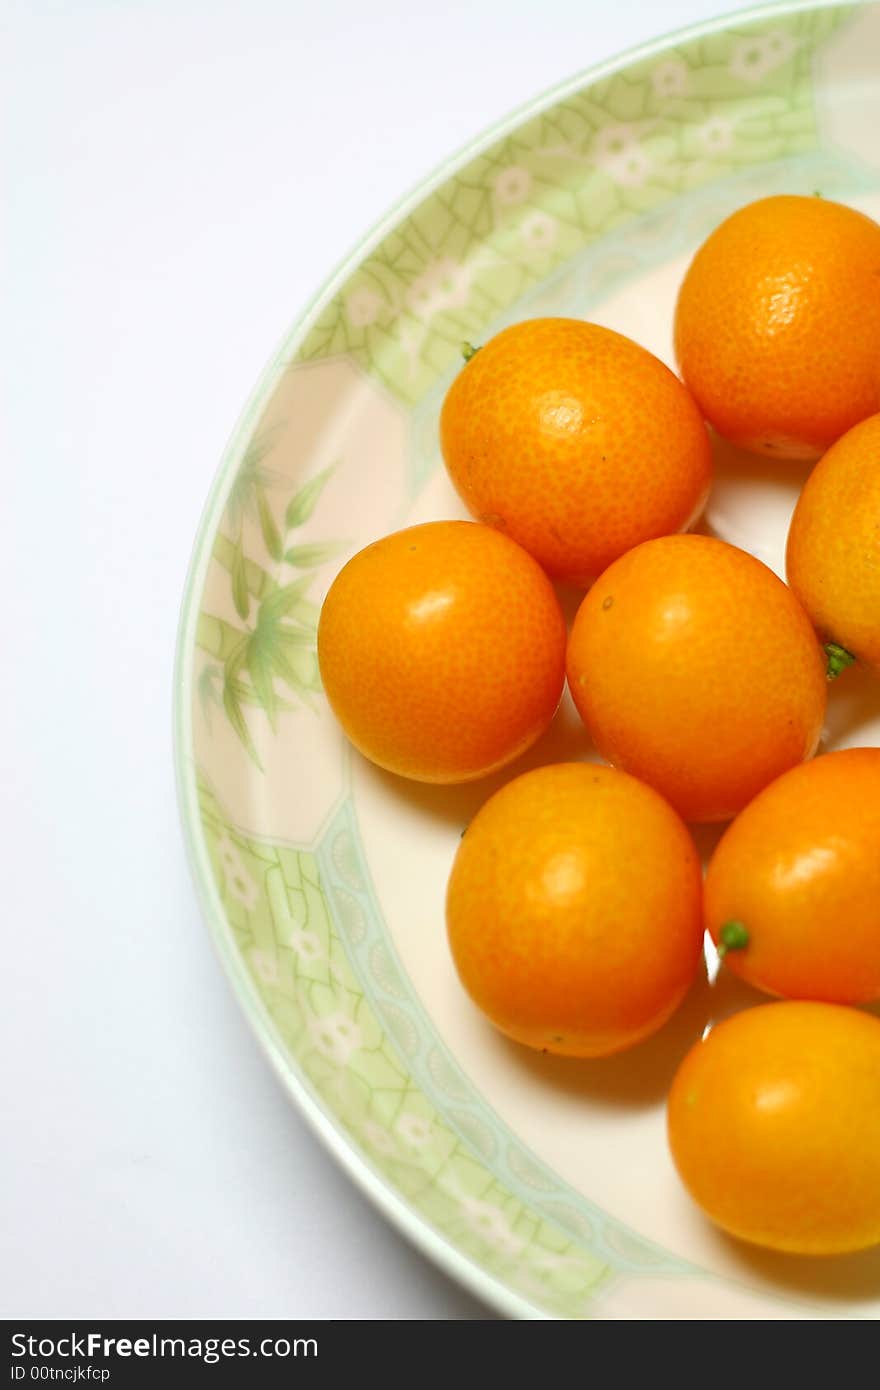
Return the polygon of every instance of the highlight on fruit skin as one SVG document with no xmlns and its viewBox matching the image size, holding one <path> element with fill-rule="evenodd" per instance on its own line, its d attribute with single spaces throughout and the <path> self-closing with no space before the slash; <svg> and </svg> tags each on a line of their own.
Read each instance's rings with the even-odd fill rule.
<svg viewBox="0 0 880 1390">
<path fill-rule="evenodd" d="M 680 818 L 658 794 L 626 774 L 595 763 L 568 763 L 540 767 L 507 783 L 487 801 L 469 825 L 457 849 L 447 890 L 446 913 L 450 949 L 461 983 L 479 1009 L 505 1035 L 533 1049 L 575 1057 L 601 1057 L 629 1048 L 658 1030 L 677 1007 L 693 981 L 702 957 L 701 865 L 693 841 Z"/>
<path fill-rule="evenodd" d="M 542 569 L 523 549 L 494 529 L 467 521 L 441 521 L 405 528 L 367 546 L 346 563 L 331 585 L 320 614 L 317 644 L 322 683 L 333 712 L 353 745 L 382 768 L 417 781 L 447 783 L 475 780 L 507 764 L 524 752 L 549 725 L 561 697 L 564 680 L 565 623 L 554 589 Z"/>
<path fill-rule="evenodd" d="M 761 792 L 728 827 L 711 856 L 705 880 L 705 924 L 715 944 L 724 947 L 724 966 L 750 984 L 777 996 L 850 1004 L 880 1001 L 880 748 L 856 748 L 827 753 L 784 774 Z"/>
<path fill-rule="evenodd" d="M 673 1160 L 687 1191 L 706 1216 L 732 1236 L 771 1250 L 809 1256 L 826 1256 L 863 1250 L 880 1242 L 880 1020 L 862 1011 L 826 1003 L 786 1001 L 750 1008 L 716 1025 L 686 1055 L 673 1080 L 667 1103 L 667 1134 Z"/>
<path fill-rule="evenodd" d="M 843 434 L 880 408 L 880 297 L 880 225 L 862 213 L 829 199 L 785 194 L 753 201 L 727 217 L 698 249 L 686 273 L 677 300 L 674 331 L 676 356 L 682 376 L 704 415 L 719 433 L 739 446 L 778 460 L 817 458 Z"/>
<path fill-rule="evenodd" d="M 803 487 L 791 519 L 786 552 L 786 578 L 824 641 L 829 655 L 829 676 L 836 676 L 855 660 L 880 671 L 880 493 L 880 414 L 873 415 L 845 433 L 822 457 Z"/>
<path fill-rule="evenodd" d="M 599 752 L 607 761 L 654 786 L 689 821 L 729 820 L 776 777 L 814 754 L 821 734 L 827 699 L 825 657 L 809 621 L 792 592 L 768 567 L 744 550 L 704 535 L 679 535 L 646 542 L 612 564 L 583 599 L 569 636 L 566 669 L 572 696 Z"/>
<path fill-rule="evenodd" d="M 619 555 L 645 539 L 685 529 L 698 519 L 711 483 L 711 453 L 707 429 L 687 389 L 658 358 L 625 336 L 591 323 L 566 317 L 522 321 L 500 332 L 475 351 L 465 344 L 468 359 L 451 385 L 442 408 L 440 426 L 442 453 L 452 482 L 474 517 L 501 530 L 526 548 L 553 577 L 586 585 Z"/>
</svg>

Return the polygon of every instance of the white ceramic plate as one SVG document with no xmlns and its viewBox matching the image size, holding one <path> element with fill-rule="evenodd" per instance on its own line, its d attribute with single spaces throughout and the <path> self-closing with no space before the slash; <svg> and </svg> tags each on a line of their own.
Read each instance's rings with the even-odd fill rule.
<svg viewBox="0 0 880 1390">
<path fill-rule="evenodd" d="M 295 326 L 246 406 L 206 506 L 184 601 L 176 685 L 178 775 L 186 832 L 207 921 L 240 1001 L 291 1095 L 340 1161 L 391 1218 L 448 1271 L 509 1316 L 677 1319 L 876 1317 L 880 1311 L 880 1253 L 814 1263 L 753 1252 L 716 1232 L 689 1203 L 672 1170 L 664 1139 L 664 1096 L 678 1058 L 710 1021 L 754 998 L 724 975 L 698 986 L 657 1040 L 610 1061 L 580 1064 L 527 1053 L 499 1037 L 466 1002 L 448 958 L 442 908 L 446 876 L 463 825 L 508 773 L 465 788 L 418 787 L 377 771 L 347 747 L 321 695 L 314 650 L 318 606 L 341 562 L 371 539 L 407 523 L 463 513 L 440 463 L 436 427 L 441 399 L 460 362 L 460 347 L 520 318 L 550 313 L 583 316 L 624 331 L 668 361 L 675 289 L 692 250 L 732 208 L 770 192 L 819 192 L 880 215 L 880 7 L 780 7 L 681 33 L 584 75 L 524 109 L 452 161 L 371 233 Z M 804 471 L 723 454 L 707 523 L 780 570 L 787 522 Z M 824 746 L 880 741 L 877 702 L 865 677 L 849 672 L 835 692 Z M 582 728 L 565 704 L 551 731 L 516 768 L 591 754 Z"/>
</svg>

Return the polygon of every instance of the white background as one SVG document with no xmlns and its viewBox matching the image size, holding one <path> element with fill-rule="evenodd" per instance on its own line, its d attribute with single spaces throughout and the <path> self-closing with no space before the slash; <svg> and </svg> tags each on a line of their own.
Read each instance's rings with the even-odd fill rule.
<svg viewBox="0 0 880 1390">
<path fill-rule="evenodd" d="M 719 0 L 455 0 L 428 6 L 408 0 L 56 0 L 4 0 L 0 35 L 5 219 L 2 322 L 4 395 L 0 513 L 3 921 L 2 996 L 4 1115 L 0 1185 L 5 1201 L 0 1316 L 7 1318 L 474 1318 L 491 1316 L 404 1243 L 334 1165 L 276 1084 L 231 997 L 202 926 L 185 862 L 171 772 L 171 671 L 178 607 L 199 514 L 227 436 L 262 367 L 298 310 L 370 224 L 416 181 L 487 124 L 574 71 L 685 23 L 710 18 Z"/>
</svg>

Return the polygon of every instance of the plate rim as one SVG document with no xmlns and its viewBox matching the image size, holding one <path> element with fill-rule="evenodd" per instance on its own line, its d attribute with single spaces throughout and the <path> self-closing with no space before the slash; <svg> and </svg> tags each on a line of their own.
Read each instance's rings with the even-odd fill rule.
<svg viewBox="0 0 880 1390">
<path fill-rule="evenodd" d="M 384 1178 L 338 1129 L 310 1093 L 272 1035 L 262 1002 L 239 956 L 231 947 L 223 908 L 200 827 L 191 718 L 196 619 L 216 528 L 253 421 L 258 417 L 287 365 L 291 343 L 305 337 L 315 320 L 356 268 L 405 217 L 468 163 L 525 122 L 591 84 L 682 43 L 688 42 L 743 24 L 809 11 L 862 8 L 868 0 L 772 0 L 765 4 L 732 11 L 677 28 L 578 71 L 513 108 L 461 146 L 412 186 L 365 232 L 301 308 L 260 373 L 228 436 L 197 525 L 180 602 L 172 683 L 173 755 L 177 802 L 188 863 L 199 907 L 217 958 L 258 1045 L 289 1096 L 314 1133 L 356 1186 L 405 1238 L 453 1280 L 499 1314 L 517 1320 L 553 1320 L 551 1315 L 470 1260 L 401 1199 Z M 598 1304 L 594 1316 L 602 1317 Z"/>
</svg>

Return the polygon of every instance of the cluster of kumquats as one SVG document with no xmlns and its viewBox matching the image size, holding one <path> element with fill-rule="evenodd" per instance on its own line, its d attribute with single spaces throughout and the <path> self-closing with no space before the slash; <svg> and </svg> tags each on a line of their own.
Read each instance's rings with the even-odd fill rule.
<svg viewBox="0 0 880 1390">
<path fill-rule="evenodd" d="M 477 779 L 517 759 L 551 723 L 565 683 L 605 762 L 551 764 L 515 777 L 487 801 L 466 830 L 452 864 L 446 907 L 451 952 L 465 990 L 495 1025 L 525 1046 L 578 1057 L 602 1057 L 641 1042 L 668 1020 L 697 976 L 706 928 L 729 970 L 782 1001 L 748 1009 L 717 1025 L 688 1053 L 670 1087 L 667 1128 L 674 1161 L 693 1198 L 725 1230 L 762 1246 L 814 1255 L 856 1250 L 880 1241 L 880 1019 L 857 1006 L 880 1000 L 880 748 L 847 749 L 814 759 L 832 678 L 853 661 L 880 668 L 880 226 L 858 212 L 818 197 L 777 196 L 748 205 L 721 223 L 695 255 L 677 296 L 675 344 L 681 379 L 634 341 L 587 322 L 563 318 L 521 321 L 472 353 L 447 394 L 439 426 L 447 470 L 476 522 L 440 521 L 399 531 L 358 552 L 333 582 L 320 618 L 319 659 L 328 700 L 350 739 L 368 758 L 402 776 L 437 784 Z M 746 551 L 688 529 L 701 514 L 712 480 L 707 424 L 735 444 L 779 461 L 818 459 L 794 511 L 787 547 L 787 584 Z M 705 872 L 685 822 L 730 821 Z M 551 579 L 587 589 L 569 633 Z"/>
</svg>

